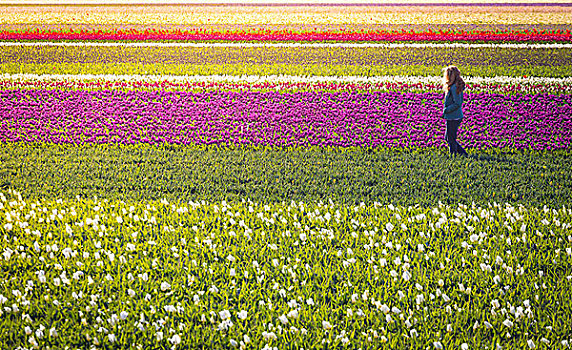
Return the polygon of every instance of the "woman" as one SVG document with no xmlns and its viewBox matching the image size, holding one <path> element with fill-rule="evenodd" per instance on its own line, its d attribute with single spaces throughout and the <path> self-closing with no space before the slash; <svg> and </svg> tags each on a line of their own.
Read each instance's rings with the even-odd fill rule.
<svg viewBox="0 0 572 350">
<path fill-rule="evenodd" d="M 467 153 L 457 141 L 457 132 L 463 118 L 462 106 L 463 100 L 463 92 L 465 89 L 465 83 L 461 77 L 459 69 L 455 66 L 449 66 L 443 69 L 444 73 L 443 87 L 446 94 L 445 96 L 444 105 L 443 116 L 446 120 L 446 126 L 445 139 L 448 143 L 450 154 L 459 154 L 467 157 Z"/>
</svg>

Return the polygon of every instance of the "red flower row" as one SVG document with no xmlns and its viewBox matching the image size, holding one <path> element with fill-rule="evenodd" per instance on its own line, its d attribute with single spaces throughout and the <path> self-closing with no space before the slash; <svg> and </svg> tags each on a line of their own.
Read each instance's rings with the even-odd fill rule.
<svg viewBox="0 0 572 350">
<path fill-rule="evenodd" d="M 36 30 L 37 31 L 16 32 L 0 31 L 0 40 L 60 40 L 123 41 L 349 41 L 364 41 L 383 42 L 406 41 L 507 41 L 512 42 L 545 41 L 568 42 L 572 41 L 572 35 L 571 31 L 561 32 L 499 32 L 485 31 L 463 32 L 435 32 L 431 31 L 421 32 L 395 32 L 385 31 L 340 33 L 342 32 L 289 32 L 285 31 L 245 32 L 212 32 L 194 31 L 190 32 L 172 31 L 140 31 L 132 30 L 124 31 L 120 30 L 109 32 L 98 31 L 62 32 L 48 32 Z"/>
</svg>

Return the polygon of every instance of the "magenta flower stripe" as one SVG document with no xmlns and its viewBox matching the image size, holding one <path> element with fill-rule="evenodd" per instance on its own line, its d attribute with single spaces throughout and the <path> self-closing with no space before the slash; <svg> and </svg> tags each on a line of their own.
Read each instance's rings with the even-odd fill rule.
<svg viewBox="0 0 572 350">
<path fill-rule="evenodd" d="M 441 147 L 443 143 L 442 93 L 370 92 L 337 92 L 333 93 L 310 91 L 293 93 L 216 91 L 199 93 L 180 91 L 107 91 L 7 90 L 0 92 L 0 142 L 32 142 L 65 144 L 108 143 L 133 144 L 143 143 L 202 144 L 266 146 L 353 146 L 402 148 L 407 147 Z M 465 120 L 461 128 L 460 138 L 467 147 L 480 149 L 497 148 L 548 150 L 569 148 L 572 140 L 572 96 L 543 94 L 531 95 L 506 95 L 483 93 L 467 93 L 464 106 Z"/>
</svg>

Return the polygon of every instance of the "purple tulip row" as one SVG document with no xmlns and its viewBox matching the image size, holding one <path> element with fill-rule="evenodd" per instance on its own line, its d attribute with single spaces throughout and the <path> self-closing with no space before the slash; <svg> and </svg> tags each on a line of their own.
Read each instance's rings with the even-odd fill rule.
<svg viewBox="0 0 572 350">
<path fill-rule="evenodd" d="M 178 91 L 120 91 L 0 90 L 0 142 L 30 142 L 79 144 L 90 143 L 120 143 L 125 144 L 148 143 L 297 146 L 337 146 L 440 147 L 445 145 L 443 138 L 445 123 L 442 117 L 443 93 L 357 92 L 299 92 L 295 93 L 218 91 L 201 93 Z M 469 148 L 504 148 L 546 150 L 569 148 L 572 140 L 572 95 L 504 95 L 479 93 L 471 94 L 467 93 L 463 107 L 465 117 L 459 132 L 460 143 Z"/>
</svg>

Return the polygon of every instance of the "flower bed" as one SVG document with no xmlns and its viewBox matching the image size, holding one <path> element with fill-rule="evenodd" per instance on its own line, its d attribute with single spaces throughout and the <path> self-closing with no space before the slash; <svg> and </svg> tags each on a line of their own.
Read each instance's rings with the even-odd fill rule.
<svg viewBox="0 0 572 350">
<path fill-rule="evenodd" d="M 293 92 L 215 91 L 200 93 L 177 91 L 64 91 L 38 90 L 5 90 L 0 92 L 1 106 L 0 142 L 39 142 L 81 144 L 86 143 L 150 143 L 292 146 L 321 146 L 414 147 L 435 147 L 442 144 L 442 131 L 434 125 L 443 123 L 441 114 L 442 93 L 348 92 L 325 93 L 318 91 Z M 508 96 L 480 93 L 467 95 L 464 110 L 467 120 L 463 128 L 463 140 L 468 147 L 477 149 L 498 148 L 546 150 L 570 148 L 572 133 L 571 95 L 516 95 Z"/>
<path fill-rule="evenodd" d="M 419 349 L 564 349 L 570 347 L 572 258 L 571 212 L 572 77 L 571 36 L 572 14 L 569 6 L 471 6 L 0 6 L 0 349 L 116 348 L 361 349 L 372 348 Z M 449 157 L 444 139 L 442 67 L 457 64 L 467 83 L 459 139 L 470 157 Z"/>
</svg>

